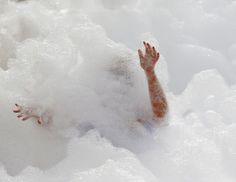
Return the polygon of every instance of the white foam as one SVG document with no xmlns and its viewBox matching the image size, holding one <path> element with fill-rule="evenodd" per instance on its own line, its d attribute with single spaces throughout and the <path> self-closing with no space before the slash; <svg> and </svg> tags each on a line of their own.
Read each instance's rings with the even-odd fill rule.
<svg viewBox="0 0 236 182">
<path fill-rule="evenodd" d="M 236 94 L 235 77 L 235 51 L 236 39 L 234 31 L 236 26 L 234 22 L 236 5 L 234 1 L 214 0 L 200 1 L 154 1 L 134 0 L 127 2 L 123 0 L 113 2 L 105 0 L 96 1 L 92 0 L 52 0 L 0 1 L 0 146 L 0 181 L 82 181 L 86 182 L 93 181 L 146 181 L 235 181 L 236 158 L 235 125 Z M 140 118 L 150 120 L 152 115 L 149 101 L 145 76 L 139 65 L 136 49 L 142 46 L 141 40 L 146 40 L 156 45 L 161 53 L 161 58 L 157 64 L 156 71 L 167 95 L 170 109 L 168 126 L 153 129 L 152 133 L 136 121 Z M 42 127 L 32 120 L 23 123 L 17 119 L 12 110 L 15 103 L 52 110 L 54 119 L 50 126 Z"/>
</svg>

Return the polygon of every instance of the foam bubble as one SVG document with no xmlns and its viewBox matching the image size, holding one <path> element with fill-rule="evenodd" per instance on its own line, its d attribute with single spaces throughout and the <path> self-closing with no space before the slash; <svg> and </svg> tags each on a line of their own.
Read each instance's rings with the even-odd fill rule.
<svg viewBox="0 0 236 182">
<path fill-rule="evenodd" d="M 235 1 L 192 1 L 182 0 L 177 2 L 167 1 L 121 1 L 112 2 L 105 0 L 96 1 L 92 0 L 56 0 L 48 1 L 44 0 L 0 1 L 0 116 L 0 180 L 7 181 L 130 181 L 235 181 L 236 147 L 235 137 L 236 129 L 234 112 L 236 108 L 235 63 Z M 150 120 L 152 116 L 145 77 L 139 63 L 136 49 L 142 46 L 142 40 L 146 40 L 156 45 L 161 52 L 161 56 L 156 68 L 157 75 L 167 95 L 170 110 L 168 126 L 157 128 L 150 132 L 136 120 L 141 119 Z M 42 127 L 32 120 L 21 123 L 11 111 L 16 103 L 51 111 L 53 115 L 53 124 Z"/>
</svg>

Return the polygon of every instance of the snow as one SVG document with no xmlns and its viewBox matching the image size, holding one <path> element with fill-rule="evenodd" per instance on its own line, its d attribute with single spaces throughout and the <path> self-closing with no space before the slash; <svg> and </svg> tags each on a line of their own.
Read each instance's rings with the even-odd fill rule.
<svg viewBox="0 0 236 182">
<path fill-rule="evenodd" d="M 60 182 L 71 181 L 96 182 L 100 181 L 145 182 L 198 181 L 231 182 L 235 181 L 236 159 L 236 72 L 236 42 L 235 29 L 236 1 L 230 0 L 181 0 L 177 2 L 169 0 L 132 0 L 128 1 L 120 0 L 113 1 L 103 0 L 37 0 L 13 1 L 0 0 L 0 160 L 0 181 L 19 182 L 41 181 Z M 161 57 L 156 67 L 156 71 L 166 93 L 170 108 L 168 121 L 169 125 L 149 130 L 136 121 L 140 118 L 147 121 L 152 120 L 145 76 L 138 62 L 137 49 L 141 47 L 143 39 L 157 45 L 161 53 Z M 21 122 L 12 111 L 15 103 L 37 107 L 41 110 L 50 110 L 54 117 L 53 124 L 43 127 L 32 121 Z"/>
</svg>

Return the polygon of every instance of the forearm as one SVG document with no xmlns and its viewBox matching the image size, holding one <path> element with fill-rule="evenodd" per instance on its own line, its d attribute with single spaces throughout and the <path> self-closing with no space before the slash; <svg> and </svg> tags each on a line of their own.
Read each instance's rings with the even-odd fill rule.
<svg viewBox="0 0 236 182">
<path fill-rule="evenodd" d="M 148 70 L 150 71 L 145 71 L 147 79 L 149 92 L 150 99 L 153 112 L 154 116 L 157 118 L 164 118 L 167 112 L 168 108 L 168 106 L 166 98 L 164 92 L 158 79 L 155 74 L 154 70 Z"/>
<path fill-rule="evenodd" d="M 147 77 L 149 92 L 150 99 L 153 112 L 155 118 L 163 118 L 165 117 L 167 113 L 168 107 L 167 101 L 165 95 L 157 78 L 154 71 L 155 65 L 159 59 L 160 55 L 158 51 L 157 52 L 154 46 L 152 47 L 149 43 L 143 42 L 145 49 L 145 55 L 140 48 L 138 51 L 141 66 L 145 72 Z"/>
</svg>

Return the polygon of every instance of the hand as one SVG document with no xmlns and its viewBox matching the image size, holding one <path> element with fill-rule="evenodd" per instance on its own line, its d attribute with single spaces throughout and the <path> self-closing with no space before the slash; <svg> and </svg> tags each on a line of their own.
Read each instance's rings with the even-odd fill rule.
<svg viewBox="0 0 236 182">
<path fill-rule="evenodd" d="M 159 52 L 157 52 L 154 46 L 152 48 L 151 45 L 149 43 L 143 42 L 143 43 L 145 47 L 145 53 L 144 55 L 141 49 L 138 50 L 138 51 L 140 62 L 141 67 L 147 72 L 155 70 L 154 69 L 155 65 L 158 60 L 160 55 L 159 56 Z"/>
<path fill-rule="evenodd" d="M 37 119 L 38 124 L 42 124 L 42 122 L 43 122 L 41 117 L 38 116 L 34 113 L 35 111 L 36 110 L 30 107 L 27 107 L 21 106 L 17 104 L 15 104 L 16 108 L 12 110 L 14 111 L 12 112 L 18 113 L 17 117 L 21 119 L 23 121 L 27 120 L 31 118 L 33 118 Z"/>
</svg>

